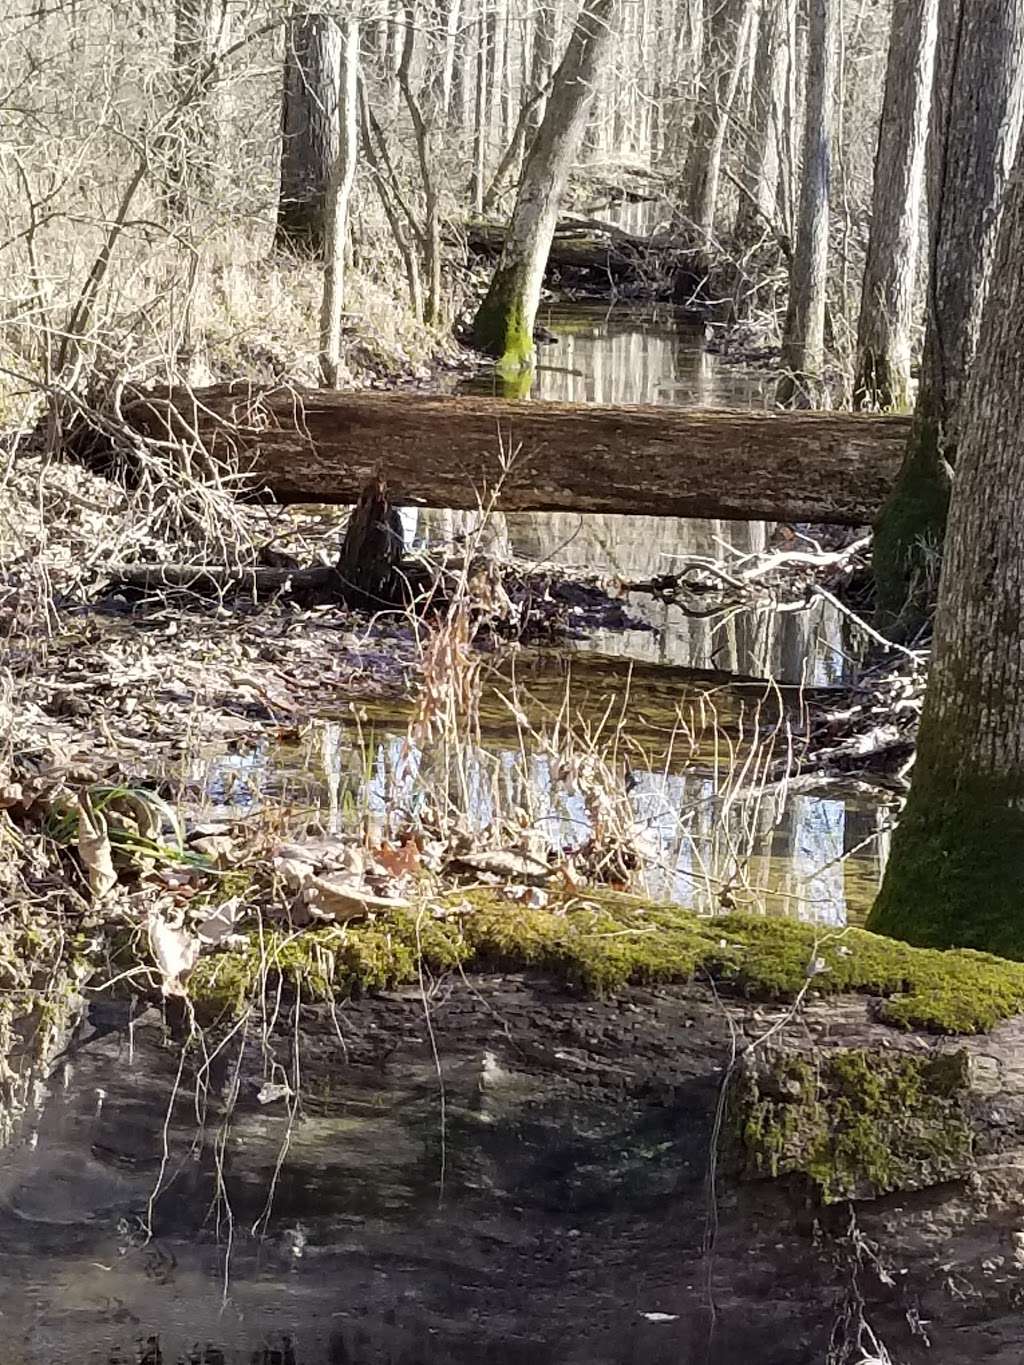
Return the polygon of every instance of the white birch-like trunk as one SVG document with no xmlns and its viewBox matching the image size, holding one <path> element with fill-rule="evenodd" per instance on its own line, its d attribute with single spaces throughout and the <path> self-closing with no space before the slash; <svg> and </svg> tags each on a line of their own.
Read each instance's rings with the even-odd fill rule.
<svg viewBox="0 0 1024 1365">
<path fill-rule="evenodd" d="M 867 254 L 859 320 L 853 397 L 855 409 L 903 410 L 909 407 L 912 309 L 920 230 L 925 152 L 936 43 L 937 0 L 894 0 L 883 106 L 879 129 L 872 208 L 872 223 Z"/>
<path fill-rule="evenodd" d="M 807 47 L 808 59 L 800 205 L 795 246 L 790 271 L 790 293 L 782 350 L 784 373 L 777 388 L 776 400 L 781 406 L 816 407 L 822 402 L 831 169 L 831 141 L 835 110 L 835 90 L 838 64 L 839 0 L 811 0 Z"/>
<path fill-rule="evenodd" d="M 351 13 L 342 24 L 338 152 L 331 170 L 326 196 L 325 266 L 320 325 L 320 367 L 323 384 L 337 388 L 341 359 L 341 322 L 344 303 L 346 253 L 348 242 L 349 205 L 355 178 L 358 148 L 359 21 Z"/>
</svg>

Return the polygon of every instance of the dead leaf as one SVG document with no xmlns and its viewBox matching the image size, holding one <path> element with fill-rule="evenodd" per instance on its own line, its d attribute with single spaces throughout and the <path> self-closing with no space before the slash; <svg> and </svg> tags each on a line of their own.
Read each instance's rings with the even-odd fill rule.
<svg viewBox="0 0 1024 1365">
<path fill-rule="evenodd" d="M 202 920 L 196 927 L 196 932 L 201 943 L 207 945 L 217 945 L 233 933 L 236 925 L 243 916 L 244 912 L 240 897 L 234 897 L 224 902 Z"/>
<path fill-rule="evenodd" d="M 24 799 L 24 792 L 22 786 L 18 781 L 0 785 L 0 809 L 8 809 L 14 806 L 22 804 Z"/>
<path fill-rule="evenodd" d="M 311 912 L 322 917 L 328 916 L 336 920 L 346 920 L 359 917 L 372 911 L 383 911 L 408 908 L 410 902 L 403 898 L 376 895 L 358 883 L 343 879 L 313 876 L 303 893 L 303 897 Z"/>
<path fill-rule="evenodd" d="M 533 885 L 544 884 L 554 875 L 555 869 L 532 855 L 512 850 L 483 850 L 464 853 L 451 861 L 453 866 L 486 875 L 524 882 Z"/>
<path fill-rule="evenodd" d="M 373 854 L 374 860 L 380 867 L 384 873 L 396 879 L 417 876 L 421 870 L 422 864 L 419 850 L 413 841 L 407 841 L 395 846 L 384 843 Z"/>
<path fill-rule="evenodd" d="M 79 855 L 87 872 L 91 892 L 94 900 L 103 900 L 117 884 L 118 878 L 113 866 L 112 853 L 105 820 L 102 814 L 94 810 L 88 793 L 83 791 L 78 798 L 78 847 Z"/>
<path fill-rule="evenodd" d="M 158 912 L 152 912 L 147 919 L 147 926 L 150 949 L 162 977 L 162 994 L 166 997 L 186 998 L 185 980 L 194 967 L 199 956 L 201 944 L 199 939 L 183 928 L 171 926 Z"/>
<path fill-rule="evenodd" d="M 290 1098 L 294 1092 L 287 1083 L 277 1082 L 266 1082 L 259 1090 L 256 1097 L 259 1104 L 264 1105 Z"/>
</svg>

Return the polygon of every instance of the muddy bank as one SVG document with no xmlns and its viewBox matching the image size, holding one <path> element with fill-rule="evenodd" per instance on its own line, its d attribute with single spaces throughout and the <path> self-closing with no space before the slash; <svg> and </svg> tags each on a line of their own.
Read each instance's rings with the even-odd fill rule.
<svg viewBox="0 0 1024 1365">
<path fill-rule="evenodd" d="M 809 1001 L 795 1019 L 789 1006 L 751 1006 L 701 984 L 620 988 L 610 1000 L 581 995 L 548 975 L 449 973 L 330 1009 L 307 1004 L 268 1035 L 255 1017 L 231 1034 L 194 1040 L 180 1059 L 181 1027 L 156 1006 L 98 1003 L 28 1115 L 0 1175 L 0 1236 L 6 1272 L 0 1299 L 8 1344 L 20 1362 L 237 1361 L 418 1365 L 470 1360 L 627 1363 L 720 1362 L 791 1365 L 860 1360 L 869 1327 L 899 1362 L 1019 1359 L 1019 1150 L 1024 1127 L 1023 1024 L 1014 1018 L 980 1039 L 902 1033 L 875 1021 L 871 996 Z M 869 1109 L 877 1137 L 904 1162 L 894 1193 L 865 1158 L 855 1204 L 829 1194 L 795 1145 L 779 1150 L 775 1177 L 751 1123 L 766 1107 L 801 1109 L 795 1069 L 812 1063 L 824 1078 L 840 1061 L 868 1057 L 922 1086 L 916 1114 Z M 834 1152 L 856 1127 L 834 1082 L 822 1080 L 813 1103 L 830 1117 Z"/>
</svg>

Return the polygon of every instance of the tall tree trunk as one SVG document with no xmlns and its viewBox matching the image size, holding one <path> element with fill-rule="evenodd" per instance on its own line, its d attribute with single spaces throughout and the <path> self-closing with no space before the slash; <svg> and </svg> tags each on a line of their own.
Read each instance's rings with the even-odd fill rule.
<svg viewBox="0 0 1024 1365">
<path fill-rule="evenodd" d="M 703 66 L 705 87 L 694 120 L 684 173 L 684 201 L 688 218 L 704 239 L 710 239 L 713 233 L 723 152 L 731 108 L 740 82 L 749 29 L 755 9 L 755 0 L 707 0 L 708 14 L 704 24 Z"/>
<path fill-rule="evenodd" d="M 338 99 L 341 59 L 341 36 L 335 20 L 325 13 L 295 15 L 288 25 L 283 82 L 280 194 L 275 241 L 278 250 L 296 250 L 319 256 L 324 253 L 327 185 L 338 154 Z"/>
<path fill-rule="evenodd" d="M 784 373 L 777 388 L 776 400 L 781 406 L 819 407 L 823 394 L 824 340 L 828 252 L 831 142 L 835 108 L 835 90 L 838 60 L 839 16 L 838 0 L 809 0 L 808 58 L 801 194 L 795 247 L 790 270 L 790 294 L 782 348 Z"/>
<path fill-rule="evenodd" d="M 871 227 L 861 299 L 853 396 L 855 409 L 904 410 L 909 407 L 912 305 L 916 270 L 926 141 L 935 54 L 937 0 L 894 0 L 883 106 L 876 155 Z"/>
<path fill-rule="evenodd" d="M 736 243 L 743 249 L 754 244 L 779 223 L 778 204 L 781 141 L 785 108 L 787 72 L 786 56 L 789 33 L 787 0 L 766 0 L 759 24 L 752 85 L 750 114 L 746 131 L 741 177 L 742 188 L 735 228 Z"/>
<path fill-rule="evenodd" d="M 320 366 L 323 383 L 336 388 L 339 376 L 342 310 L 344 303 L 345 260 L 348 237 L 349 204 L 355 177 L 359 131 L 358 86 L 359 78 L 359 21 L 350 13 L 343 23 L 341 51 L 340 116 L 338 154 L 332 168 L 326 196 L 326 255 L 320 329 Z"/>
<path fill-rule="evenodd" d="M 910 796 L 895 836 L 881 892 L 868 927 L 922 945 L 963 945 L 1024 959 L 1024 622 L 1024 524 L 1019 505 L 1024 479 L 1024 224 L 1024 157 L 1019 159 L 1006 193 L 994 264 L 998 288 L 990 290 L 982 315 L 976 359 L 960 412 L 958 458 L 935 631 L 935 642 Z"/>
<path fill-rule="evenodd" d="M 880 620 L 910 628 L 919 620 L 942 543 L 949 495 L 949 471 L 954 463 L 959 434 L 961 398 L 974 355 L 998 229 L 1001 200 L 1019 137 L 1024 81 L 1024 0 L 940 0 L 935 76 L 927 161 L 930 235 L 928 305 L 923 360 L 913 429 L 900 478 L 876 528 L 873 560 Z"/>
<path fill-rule="evenodd" d="M 546 262 L 567 180 L 584 130 L 595 80 L 611 41 L 611 27 L 617 0 L 588 0 L 580 14 L 553 83 L 544 119 L 527 157 L 503 250 L 489 289 L 473 321 L 473 340 L 481 349 L 500 358 L 504 370 L 513 372 L 530 369 L 533 359 L 533 331 Z"/>
<path fill-rule="evenodd" d="M 218 143 L 220 135 L 221 114 L 210 64 L 225 45 L 227 37 L 227 14 L 222 0 L 176 0 L 174 11 L 174 96 L 177 102 L 187 101 L 179 111 L 162 141 L 166 149 L 167 175 L 166 197 L 168 209 L 177 217 L 187 217 L 197 195 L 211 196 L 215 191 Z"/>
<path fill-rule="evenodd" d="M 487 101 L 488 57 L 486 18 L 481 12 L 476 25 L 477 38 L 473 144 L 473 166 L 469 188 L 469 196 L 476 216 L 482 216 L 486 181 L 487 147 Z"/>
<path fill-rule="evenodd" d="M 530 56 L 530 79 L 534 92 L 546 91 L 553 73 L 555 54 L 555 13 L 551 3 L 542 3 L 536 12 L 533 29 L 533 44 Z M 526 133 L 526 146 L 528 150 L 542 123 L 547 101 L 546 93 L 541 95 L 530 111 Z"/>
</svg>

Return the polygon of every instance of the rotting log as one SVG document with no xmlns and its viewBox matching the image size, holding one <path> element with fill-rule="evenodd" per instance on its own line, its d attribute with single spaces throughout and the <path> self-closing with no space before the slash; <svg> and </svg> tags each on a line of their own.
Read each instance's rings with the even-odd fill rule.
<svg viewBox="0 0 1024 1365">
<path fill-rule="evenodd" d="M 140 394 L 121 411 L 136 430 L 157 439 L 187 439 L 197 431 L 213 458 L 232 459 L 251 481 L 251 495 L 287 504 L 355 504 L 368 480 L 384 473 L 393 502 L 465 509 L 485 505 L 506 511 L 557 511 L 863 525 L 872 521 L 893 485 L 907 437 L 908 418 L 834 412 L 773 413 L 519 402 L 480 397 L 258 388 L 241 384 Z"/>
</svg>

